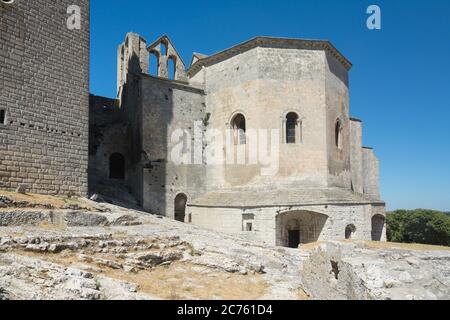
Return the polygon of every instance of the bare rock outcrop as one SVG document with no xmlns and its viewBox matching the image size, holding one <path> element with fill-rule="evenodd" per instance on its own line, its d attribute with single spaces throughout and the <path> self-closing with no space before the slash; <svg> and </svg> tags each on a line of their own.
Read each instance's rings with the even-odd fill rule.
<svg viewBox="0 0 450 320">
<path fill-rule="evenodd" d="M 304 286 L 307 292 L 317 299 L 387 300 L 433 300 L 450 298 L 450 251 L 428 251 L 397 248 L 393 247 L 377 248 L 372 248 L 364 243 L 326 242 L 311 251 L 310 258 L 303 263 L 301 272 Z"/>
<path fill-rule="evenodd" d="M 217 233 L 190 225 L 109 204 L 102 204 L 102 212 L 89 212 L 82 210 L 10 210 L 0 212 L 0 299 L 150 299 L 182 297 L 192 299 L 199 297 L 191 292 L 197 288 L 202 288 L 201 293 L 233 281 L 233 290 L 244 292 L 231 298 L 247 298 L 250 293 L 261 299 L 450 299 L 450 250 L 395 248 L 388 245 L 375 247 L 363 242 L 329 242 L 293 249 L 264 246 L 236 236 Z M 152 281 L 161 281 L 158 286 L 168 285 L 163 292 L 156 290 Z M 206 298 L 220 298 L 230 291 L 218 293 Z M 189 287 L 183 290 L 182 283 L 189 283 Z M 247 291 L 250 284 L 255 292 Z"/>
</svg>

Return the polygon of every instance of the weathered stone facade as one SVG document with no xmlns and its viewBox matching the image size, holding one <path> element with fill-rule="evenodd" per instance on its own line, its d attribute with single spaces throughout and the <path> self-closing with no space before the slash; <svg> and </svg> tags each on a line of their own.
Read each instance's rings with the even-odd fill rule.
<svg viewBox="0 0 450 320">
<path fill-rule="evenodd" d="M 267 243 L 288 246 L 320 240 L 345 238 L 385 240 L 385 207 L 379 196 L 378 177 L 378 162 L 372 150 L 362 146 L 362 122 L 349 116 L 348 72 L 352 65 L 329 42 L 259 37 L 210 56 L 195 53 L 188 70 L 167 35 L 148 45 L 140 35 L 130 33 L 119 48 L 118 61 L 118 97 L 115 115 L 104 116 L 117 119 L 104 127 L 95 126 L 90 132 L 98 132 L 91 140 L 91 156 L 97 160 L 91 163 L 91 172 L 102 185 L 121 184 L 132 192 L 138 202 L 147 211 L 216 230 L 237 234 Z M 273 147 L 267 155 L 270 161 L 253 161 L 255 140 L 259 138 L 259 157 L 265 144 Z M 91 115 L 98 116 L 99 97 L 92 97 Z M 261 144 L 261 132 L 268 132 L 267 139 Z M 216 158 L 225 158 L 233 161 L 215 162 Z M 115 171 L 123 164 L 123 176 Z M 98 184 L 90 187 L 102 192 Z M 219 135 L 224 136 L 225 143 L 219 141 Z M 152 68 L 158 74 L 150 75 Z"/>
<path fill-rule="evenodd" d="M 51 2 L 40 0 L 27 1 L 17 0 L 9 4 L 0 3 L 0 184 L 0 188 L 14 188 L 23 183 L 29 186 L 29 191 L 47 194 L 72 194 L 85 195 L 87 191 L 89 91 L 89 0 L 59 0 Z M 67 23 L 69 17 L 68 8 L 72 5 L 77 5 L 81 10 L 81 29 L 68 30 Z"/>
</svg>

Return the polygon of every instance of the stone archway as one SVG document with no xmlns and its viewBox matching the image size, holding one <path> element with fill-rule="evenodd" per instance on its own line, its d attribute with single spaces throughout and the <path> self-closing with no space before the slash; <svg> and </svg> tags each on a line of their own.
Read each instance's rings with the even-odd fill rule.
<svg viewBox="0 0 450 320">
<path fill-rule="evenodd" d="M 179 221 L 180 222 L 185 222 L 185 218 L 187 201 L 187 196 L 182 193 L 177 195 L 174 201 L 174 214 L 175 220 Z"/>
<path fill-rule="evenodd" d="M 320 213 L 308 211 L 289 211 L 291 212 L 280 213 L 276 218 L 276 245 L 286 247 L 297 248 L 299 245 L 318 241 L 322 232 L 324 226 L 329 216 Z"/>
<path fill-rule="evenodd" d="M 372 239 L 372 241 L 381 241 L 383 238 L 383 236 L 385 228 L 386 219 L 383 215 L 379 214 L 372 216 L 372 223 L 371 221 L 372 229 L 371 233 Z"/>
</svg>

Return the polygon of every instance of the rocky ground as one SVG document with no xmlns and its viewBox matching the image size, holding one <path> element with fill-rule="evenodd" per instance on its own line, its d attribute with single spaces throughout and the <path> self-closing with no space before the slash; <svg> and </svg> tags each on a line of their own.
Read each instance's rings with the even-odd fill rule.
<svg viewBox="0 0 450 320">
<path fill-rule="evenodd" d="M 0 195 L 0 299 L 289 299 L 293 300 L 310 299 L 450 299 L 450 248 L 355 242 L 330 242 L 307 245 L 299 249 L 267 247 L 233 236 L 225 235 L 130 209 L 82 199 L 68 200 L 41 198 L 34 196 L 18 198 L 11 194 Z"/>
</svg>

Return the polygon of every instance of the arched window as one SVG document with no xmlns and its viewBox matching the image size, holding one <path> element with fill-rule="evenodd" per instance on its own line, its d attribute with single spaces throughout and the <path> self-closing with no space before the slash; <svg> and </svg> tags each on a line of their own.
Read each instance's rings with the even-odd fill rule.
<svg viewBox="0 0 450 320">
<path fill-rule="evenodd" d="M 109 163 L 109 171 L 110 177 L 111 179 L 115 179 L 124 180 L 125 178 L 125 159 L 123 155 L 118 153 L 115 153 L 110 156 Z"/>
<path fill-rule="evenodd" d="M 174 202 L 175 216 L 175 220 L 179 221 L 180 222 L 185 222 L 185 215 L 187 200 L 187 196 L 184 194 L 178 194 L 175 199 Z"/>
<path fill-rule="evenodd" d="M 356 232 L 356 227 L 352 224 L 349 225 L 348 224 L 345 230 L 345 239 L 349 240 L 350 239 L 352 238 L 352 234 Z"/>
<path fill-rule="evenodd" d="M 246 144 L 246 122 L 245 118 L 242 114 L 238 114 L 233 117 L 233 118 L 231 122 L 231 126 L 233 130 L 234 140 L 236 145 L 242 145 Z"/>
<path fill-rule="evenodd" d="M 342 125 L 340 120 L 339 119 L 336 121 L 335 128 L 335 144 L 337 148 L 341 149 L 342 147 Z"/>
<path fill-rule="evenodd" d="M 149 71 L 150 75 L 157 76 L 159 75 L 159 54 L 156 52 L 151 52 L 149 56 L 149 66 L 150 70 Z"/>
<path fill-rule="evenodd" d="M 297 143 L 299 138 L 298 131 L 300 130 L 299 125 L 299 116 L 294 112 L 292 112 L 287 114 L 286 119 L 286 143 L 289 144 L 293 144 Z"/>
</svg>

